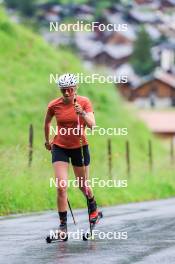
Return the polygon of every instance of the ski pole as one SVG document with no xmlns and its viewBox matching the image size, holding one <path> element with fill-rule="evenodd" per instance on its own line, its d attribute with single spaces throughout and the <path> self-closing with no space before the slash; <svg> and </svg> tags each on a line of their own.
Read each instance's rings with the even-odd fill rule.
<svg viewBox="0 0 175 264">
<path fill-rule="evenodd" d="M 67 198 L 68 205 L 73 219 L 74 224 L 76 225 L 76 223 L 73 213 L 69 200 Z"/>
<path fill-rule="evenodd" d="M 83 147 L 81 134 L 81 130 L 80 123 L 79 114 L 77 114 L 78 125 L 79 129 L 80 137 L 79 142 L 80 140 L 80 148 L 81 152 L 82 162 L 84 173 L 85 178 L 86 180 L 86 176 L 85 163 L 84 158 Z M 86 187 L 86 196 L 88 211 L 88 218 L 89 222 L 90 232 L 91 238 L 92 236 L 92 226 L 90 220 L 90 214 L 89 205 L 88 192 Z M 76 97 L 74 97 L 74 104 L 76 104 Z"/>
</svg>

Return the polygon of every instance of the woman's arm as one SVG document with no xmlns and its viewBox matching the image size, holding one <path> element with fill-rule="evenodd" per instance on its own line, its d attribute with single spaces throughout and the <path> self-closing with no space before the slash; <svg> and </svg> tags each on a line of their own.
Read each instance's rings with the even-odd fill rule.
<svg viewBox="0 0 175 264">
<path fill-rule="evenodd" d="M 94 125 L 95 127 L 96 125 L 95 118 L 93 112 L 87 112 L 86 114 L 85 110 L 84 112 L 80 104 L 76 103 L 74 107 L 75 107 L 75 109 L 76 113 L 82 116 L 87 126 L 92 129 Z"/>
<path fill-rule="evenodd" d="M 96 126 L 95 118 L 93 112 L 88 112 L 87 114 L 84 110 L 81 115 L 83 118 L 87 126 L 92 129 L 94 127 L 92 126 Z"/>
<path fill-rule="evenodd" d="M 45 146 L 47 150 L 51 150 L 51 145 L 49 141 L 49 134 L 51 121 L 53 116 L 49 113 L 49 112 L 48 110 L 45 117 L 44 126 L 45 142 Z"/>
</svg>

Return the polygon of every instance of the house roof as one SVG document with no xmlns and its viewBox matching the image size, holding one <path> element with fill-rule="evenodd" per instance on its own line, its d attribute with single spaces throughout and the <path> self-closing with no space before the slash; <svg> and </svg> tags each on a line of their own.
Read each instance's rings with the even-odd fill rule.
<svg viewBox="0 0 175 264">
<path fill-rule="evenodd" d="M 148 8 L 148 7 L 153 10 L 153 9 L 156 10 L 159 8 L 160 8 L 161 5 L 160 0 L 155 0 L 151 1 L 147 2 L 149 1 L 144 1 L 146 2 L 141 4 L 141 5 L 138 3 L 134 3 L 137 1 L 134 2 L 133 6 L 136 7 L 141 6 L 143 8 Z"/>
<path fill-rule="evenodd" d="M 144 121 L 152 132 L 157 133 L 175 133 L 175 111 L 140 111 L 139 113 L 139 117 Z"/>
<path fill-rule="evenodd" d="M 167 2 L 173 5 L 175 5 L 175 0 L 166 0 Z"/>
<path fill-rule="evenodd" d="M 154 78 L 155 78 L 173 87 L 174 89 L 175 87 L 175 76 L 169 73 L 163 71 L 159 69 L 157 69 L 154 73 Z"/>
<path fill-rule="evenodd" d="M 121 65 L 121 66 L 117 68 L 116 73 L 117 76 L 123 76 L 121 75 L 127 76 L 128 80 L 131 84 L 131 89 L 137 89 L 141 85 L 151 80 L 152 76 L 153 75 L 150 75 L 142 77 L 136 74 L 134 71 L 133 67 L 128 63 L 124 64 Z"/>
<path fill-rule="evenodd" d="M 145 12 L 141 9 L 135 8 L 136 9 L 132 9 L 130 12 L 130 15 L 136 20 L 142 23 L 146 22 L 153 23 L 157 22 L 158 20 L 158 18 L 156 14 L 154 13 L 156 12 Z"/>
<path fill-rule="evenodd" d="M 79 13 L 77 12 L 82 13 L 90 13 L 90 14 L 94 13 L 94 8 L 91 6 L 84 4 L 80 5 L 77 5 L 77 7 L 75 9 L 76 13 Z"/>
<path fill-rule="evenodd" d="M 89 39 L 85 38 L 81 37 L 83 38 L 76 38 L 75 41 L 78 48 L 86 55 L 91 58 L 95 57 L 97 55 L 101 52 L 103 48 L 103 44 L 99 41 L 93 41 Z"/>
<path fill-rule="evenodd" d="M 133 50 L 132 45 L 128 44 L 124 45 L 120 45 L 102 44 L 101 42 L 92 43 L 91 44 L 88 49 L 85 49 L 88 56 L 92 58 L 103 53 L 105 53 L 112 58 L 117 60 L 118 59 L 126 58 L 127 57 L 131 55 Z M 87 42 L 86 45 L 87 47 Z"/>
<path fill-rule="evenodd" d="M 168 49 L 173 50 L 175 50 L 175 43 L 169 42 L 164 42 L 156 47 L 160 50 Z"/>
<path fill-rule="evenodd" d="M 155 79 L 160 81 L 172 87 L 173 88 L 175 88 L 175 76 L 174 78 L 173 74 L 165 72 L 161 69 L 160 68 L 156 68 L 156 69 L 153 73 L 153 74 L 148 75 L 143 78 L 140 79 L 140 84 L 136 86 L 132 87 L 135 89 L 138 89 L 143 85 L 149 82 L 154 80 Z"/>
<path fill-rule="evenodd" d="M 160 38 L 161 37 L 161 33 L 160 32 L 156 27 L 151 25 L 152 24 L 147 24 L 146 23 L 145 28 L 147 32 L 151 38 L 151 39 L 156 40 Z"/>
<path fill-rule="evenodd" d="M 130 56 L 132 54 L 133 50 L 133 48 L 131 44 L 127 44 L 123 45 L 124 44 L 119 45 L 115 45 L 107 44 L 103 46 L 103 51 L 107 53 L 110 57 L 117 59 L 119 59 Z"/>
<path fill-rule="evenodd" d="M 107 54 L 111 57 L 115 59 L 119 59 L 130 56 L 132 54 L 133 50 L 132 44 L 113 45 L 111 44 L 103 44 L 103 43 L 99 41 L 95 41 L 89 38 L 93 36 L 92 35 L 88 37 L 83 33 L 85 32 L 79 33 L 80 32 L 76 33 L 75 41 L 77 46 L 84 54 L 90 58 L 92 58 L 100 54 L 105 52 Z"/>
<path fill-rule="evenodd" d="M 167 84 L 172 87 L 175 88 L 175 77 L 173 74 L 166 72 L 165 72 L 160 68 L 156 68 L 156 69 L 152 74 L 142 77 L 138 76 L 134 71 L 131 65 L 129 64 L 123 64 L 123 65 L 119 67 L 116 71 L 116 73 L 118 76 L 127 75 L 128 79 L 128 80 L 131 84 L 131 89 L 137 89 L 146 83 L 156 79 L 162 82 Z"/>
<path fill-rule="evenodd" d="M 108 14 L 108 12 L 106 12 L 106 18 L 109 23 L 118 25 L 127 24 L 127 30 L 113 31 L 106 31 L 107 35 L 112 35 L 113 33 L 117 33 L 117 32 L 130 40 L 133 41 L 136 39 L 136 28 L 135 26 L 128 23 L 123 19 L 121 14 L 120 13 Z"/>
<path fill-rule="evenodd" d="M 63 7 L 59 5 L 53 5 L 51 8 L 51 10 L 58 13 L 63 10 Z"/>
</svg>

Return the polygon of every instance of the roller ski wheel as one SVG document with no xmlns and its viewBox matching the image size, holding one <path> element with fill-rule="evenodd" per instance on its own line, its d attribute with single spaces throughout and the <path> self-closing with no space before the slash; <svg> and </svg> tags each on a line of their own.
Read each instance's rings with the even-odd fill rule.
<svg viewBox="0 0 175 264">
<path fill-rule="evenodd" d="M 49 243 L 56 241 L 65 242 L 69 239 L 68 238 L 67 229 L 65 230 L 58 229 L 55 233 L 51 235 L 50 233 L 50 235 L 46 237 L 46 242 Z"/>
</svg>

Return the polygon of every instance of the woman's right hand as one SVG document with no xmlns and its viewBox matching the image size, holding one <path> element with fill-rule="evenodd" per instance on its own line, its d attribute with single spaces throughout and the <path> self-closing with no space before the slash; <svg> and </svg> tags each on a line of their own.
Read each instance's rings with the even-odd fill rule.
<svg viewBox="0 0 175 264">
<path fill-rule="evenodd" d="M 50 151 L 51 151 L 52 145 L 51 143 L 47 142 L 45 142 L 45 148 Z"/>
</svg>

